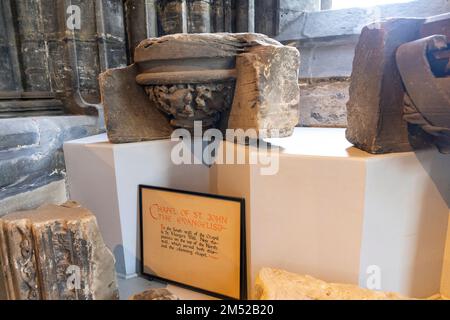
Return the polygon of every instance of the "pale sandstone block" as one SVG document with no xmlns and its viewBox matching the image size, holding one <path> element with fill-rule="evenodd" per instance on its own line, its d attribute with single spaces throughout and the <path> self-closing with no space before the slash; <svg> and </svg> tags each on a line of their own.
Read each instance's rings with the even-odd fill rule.
<svg viewBox="0 0 450 320">
<path fill-rule="evenodd" d="M 256 299 L 261 300 L 404 300 L 408 299 L 395 293 L 389 293 L 374 291 L 347 284 L 333 284 L 322 281 L 309 276 L 299 275 L 276 269 L 265 268 L 261 270 L 256 281 Z"/>
</svg>

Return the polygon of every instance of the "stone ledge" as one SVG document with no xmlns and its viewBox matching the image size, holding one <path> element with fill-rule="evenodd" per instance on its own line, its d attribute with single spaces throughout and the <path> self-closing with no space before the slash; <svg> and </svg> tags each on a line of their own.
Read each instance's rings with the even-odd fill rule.
<svg viewBox="0 0 450 320">
<path fill-rule="evenodd" d="M 19 118 L 11 119 L 0 119 L 0 200 L 6 199 L 21 193 L 28 192 L 46 185 L 52 182 L 63 180 L 65 176 L 65 167 L 62 146 L 65 141 L 72 140 L 100 133 L 102 129 L 97 117 L 81 116 L 60 116 L 54 117 Z"/>
<path fill-rule="evenodd" d="M 450 11 L 450 2 L 447 0 L 437 0 L 433 1 L 425 0 L 412 1 L 414 2 L 397 4 L 383 5 L 374 7 L 319 11 L 315 12 L 293 12 L 292 10 L 280 26 L 280 32 L 276 39 L 280 41 L 302 40 L 354 35 L 359 34 L 364 26 L 373 22 L 392 17 L 426 17 L 441 14 Z"/>
</svg>

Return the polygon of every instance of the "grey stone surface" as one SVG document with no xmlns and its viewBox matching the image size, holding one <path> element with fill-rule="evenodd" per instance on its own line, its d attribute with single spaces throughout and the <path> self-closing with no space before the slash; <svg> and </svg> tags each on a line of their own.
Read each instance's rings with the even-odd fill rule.
<svg viewBox="0 0 450 320">
<path fill-rule="evenodd" d="M 278 16 L 279 14 L 277 30 L 279 32 L 288 28 L 291 23 L 295 23 L 299 16 L 301 16 L 306 12 L 319 11 L 321 8 L 321 0 L 307 0 L 303 1 L 283 0 L 279 0 L 279 8 Z"/>
<path fill-rule="evenodd" d="M 296 48 L 286 46 L 262 34 L 246 33 L 206 33 L 202 34 L 178 34 L 144 40 L 135 50 L 135 64 L 126 68 L 108 70 L 99 76 L 109 140 L 114 143 L 125 143 L 169 138 L 173 129 L 180 128 L 193 129 L 195 121 L 202 121 L 203 128 L 236 129 L 252 129 L 255 134 L 274 135 L 281 137 L 290 136 L 298 122 L 298 114 L 299 90 L 298 85 L 299 53 Z"/>
<path fill-rule="evenodd" d="M 308 81 L 300 81 L 300 115 L 299 126 L 308 127 L 347 127 L 347 121 L 346 103 L 348 102 L 350 79 L 321 79 L 312 82 Z"/>
<path fill-rule="evenodd" d="M 64 159 L 62 149 L 62 142 L 100 133 L 102 129 L 99 126 L 98 117 L 78 116 L 63 116 L 59 117 L 45 117 L 14 119 L 0 119 L 1 142 L 0 151 L 0 201 L 23 192 L 28 192 L 52 182 L 64 179 L 65 172 Z"/>
</svg>

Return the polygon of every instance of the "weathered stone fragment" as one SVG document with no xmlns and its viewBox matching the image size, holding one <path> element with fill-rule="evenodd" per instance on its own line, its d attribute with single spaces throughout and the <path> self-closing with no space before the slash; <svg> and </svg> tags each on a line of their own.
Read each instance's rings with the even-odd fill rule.
<svg viewBox="0 0 450 320">
<path fill-rule="evenodd" d="M 298 81 L 298 75 L 300 56 L 296 48 L 279 45 L 264 45 L 251 47 L 244 53 L 238 55 L 236 64 L 237 76 L 236 90 L 233 105 L 228 122 L 228 129 L 255 129 L 259 135 L 263 134 L 269 137 L 289 137 L 298 123 L 299 105 L 300 95 Z"/>
<path fill-rule="evenodd" d="M 132 296 L 129 300 L 178 300 L 180 299 L 168 290 L 166 289 L 150 289 L 140 293 Z"/>
<path fill-rule="evenodd" d="M 165 117 L 148 98 L 143 87 L 137 84 L 135 79 L 138 74 L 138 70 L 136 64 L 126 68 L 118 69 L 110 69 L 100 75 L 100 83 L 102 102 L 104 107 L 107 132 L 109 140 L 113 143 L 124 143 L 169 138 L 173 130 Z"/>
<path fill-rule="evenodd" d="M 261 270 L 256 281 L 256 299 L 261 300 L 406 300 L 408 299 L 395 293 L 388 293 L 370 290 L 361 288 L 354 285 L 344 284 L 333 284 L 322 281 L 309 276 L 303 276 L 281 270 L 266 268 Z"/>
<path fill-rule="evenodd" d="M 32 211 L 19 212 L 7 215 L 0 219 L 0 298 L 12 300 L 101 300 L 118 299 L 118 294 L 113 255 L 105 245 L 99 231 L 95 217 L 87 210 L 82 208 L 74 202 L 69 202 L 61 206 L 48 205 Z"/>
<path fill-rule="evenodd" d="M 405 92 L 395 59 L 395 53 L 400 45 L 418 39 L 424 19 L 391 19 L 384 22 L 376 23 L 368 26 L 363 29 L 359 42 L 356 49 L 350 88 L 350 99 L 347 105 L 348 121 L 347 139 L 357 147 L 371 153 L 383 153 L 408 151 L 412 149 L 408 134 L 408 125 L 403 119 L 403 111 Z"/>
<path fill-rule="evenodd" d="M 109 70 L 100 77 L 102 95 L 105 106 L 105 117 L 110 140 L 115 143 L 159 139 L 169 136 L 173 128 L 184 128 L 192 130 L 196 121 L 202 121 L 203 128 L 255 129 L 256 133 L 276 132 L 279 137 L 289 136 L 298 122 L 299 89 L 298 85 L 299 51 L 292 47 L 287 47 L 272 39 L 260 34 L 236 34 L 220 33 L 218 34 L 178 34 L 144 40 L 135 50 L 135 66 L 124 69 Z"/>
</svg>

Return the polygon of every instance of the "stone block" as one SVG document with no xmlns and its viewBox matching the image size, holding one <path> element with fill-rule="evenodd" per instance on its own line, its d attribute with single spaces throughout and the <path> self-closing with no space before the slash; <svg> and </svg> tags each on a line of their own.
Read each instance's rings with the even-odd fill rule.
<svg viewBox="0 0 450 320">
<path fill-rule="evenodd" d="M 395 58 L 398 47 L 405 43 L 415 40 L 419 37 L 419 32 L 424 20 L 420 19 L 392 19 L 384 22 L 371 24 L 363 29 L 359 42 L 356 49 L 350 88 L 350 98 L 347 105 L 348 121 L 347 139 L 357 147 L 368 152 L 373 153 L 403 152 L 412 150 L 407 123 L 403 118 L 403 111 L 405 91 Z"/>
<path fill-rule="evenodd" d="M 328 283 L 310 276 L 299 275 L 278 269 L 265 268 L 260 271 L 255 285 L 256 299 L 261 300 L 406 300 L 406 298 L 396 293 L 388 293 L 361 288 L 355 285 L 345 284 L 338 284 Z"/>
<path fill-rule="evenodd" d="M 303 40 L 312 39 L 317 40 L 321 38 L 328 39 L 334 37 L 358 35 L 365 26 L 374 22 L 393 17 L 405 18 L 408 17 L 415 17 L 424 18 L 448 12 L 450 9 L 450 3 L 446 0 L 419 0 L 406 3 L 399 3 L 360 8 L 356 7 L 343 9 L 312 12 L 297 12 L 296 16 L 290 16 L 288 22 L 281 21 L 280 26 L 280 32 L 275 38 L 280 41 L 291 41 L 297 39 Z"/>
<path fill-rule="evenodd" d="M 18 212 L 4 216 L 0 220 L 0 287 L 4 293 L 2 298 L 6 298 L 10 300 L 103 300 L 118 299 L 118 291 L 114 267 L 114 259 L 112 253 L 105 246 L 94 216 L 87 210 L 80 207 L 77 203 L 68 202 L 61 206 L 48 205 L 32 211 Z"/>
</svg>

